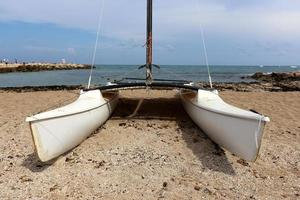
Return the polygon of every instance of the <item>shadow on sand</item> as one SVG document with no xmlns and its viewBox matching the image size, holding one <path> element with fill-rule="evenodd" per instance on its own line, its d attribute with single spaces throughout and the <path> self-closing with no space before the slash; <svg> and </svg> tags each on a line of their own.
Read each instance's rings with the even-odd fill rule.
<svg viewBox="0 0 300 200">
<path fill-rule="evenodd" d="M 37 153 L 33 153 L 28 155 L 27 156 L 24 161 L 23 159 L 22 166 L 27 168 L 28 169 L 32 172 L 43 172 L 45 170 L 55 162 L 57 160 L 54 160 L 44 163 L 39 160 L 36 154 Z"/>
<path fill-rule="evenodd" d="M 179 98 L 161 98 L 147 99 L 143 100 L 140 108 L 136 112 L 136 108 L 139 102 L 139 99 L 133 99 L 121 98 L 117 108 L 112 117 L 114 119 L 150 119 L 171 120 L 176 121 L 181 131 L 183 140 L 185 141 L 187 145 L 197 157 L 201 162 L 204 167 L 210 170 L 221 172 L 230 175 L 235 175 L 235 172 L 232 166 L 228 160 L 223 150 L 216 144 L 207 137 L 192 121 L 186 113 L 183 107 Z M 133 118 L 127 118 L 133 114 L 131 113 L 136 113 Z"/>
</svg>

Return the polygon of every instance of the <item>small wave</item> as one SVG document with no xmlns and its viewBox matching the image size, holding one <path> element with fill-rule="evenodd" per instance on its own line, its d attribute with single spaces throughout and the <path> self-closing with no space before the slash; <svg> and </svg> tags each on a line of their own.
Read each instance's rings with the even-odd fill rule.
<svg viewBox="0 0 300 200">
<path fill-rule="evenodd" d="M 263 74 L 269 75 L 273 73 L 274 72 L 266 72 Z"/>
<path fill-rule="evenodd" d="M 290 66 L 290 68 L 296 69 L 298 66 Z"/>
</svg>

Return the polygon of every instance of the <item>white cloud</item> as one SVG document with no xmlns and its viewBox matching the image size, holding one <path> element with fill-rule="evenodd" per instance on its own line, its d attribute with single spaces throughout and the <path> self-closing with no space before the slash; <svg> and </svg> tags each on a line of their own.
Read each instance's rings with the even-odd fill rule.
<svg viewBox="0 0 300 200">
<path fill-rule="evenodd" d="M 261 37 L 294 37 L 300 34 L 300 2 L 292 0 L 272 0 L 257 1 L 259 0 L 247 1 L 243 0 L 236 2 L 232 0 L 219 1 L 217 0 L 200 0 L 198 5 L 197 0 L 170 0 L 158 1 L 154 1 L 155 15 L 155 21 L 154 21 L 156 33 L 160 38 L 170 37 L 174 34 L 188 32 L 197 32 L 201 22 L 207 30 L 223 32 L 226 34 L 232 34 L 255 35 Z M 38 23 L 51 23 L 66 27 L 73 27 L 91 31 L 95 31 L 97 27 L 97 20 L 100 9 L 101 0 L 54 0 L 50 1 L 28 0 L 24 1 L 14 0 L 1 0 L 0 5 L 0 21 L 9 21 L 13 20 Z M 105 0 L 105 9 L 103 25 L 105 36 L 116 38 L 123 40 L 136 40 L 143 41 L 145 30 L 145 20 L 146 16 L 145 12 L 146 0 Z"/>
<path fill-rule="evenodd" d="M 200 4 L 198 8 L 194 3 L 189 5 L 187 4 L 180 7 L 177 6 L 171 7 L 167 10 L 159 10 L 162 14 L 156 18 L 159 20 L 161 31 L 167 34 L 173 31 L 177 32 L 181 31 L 192 32 L 199 32 L 200 24 L 209 31 L 218 32 L 226 34 L 236 35 L 248 37 L 250 36 L 266 38 L 276 38 L 289 37 L 298 38 L 300 31 L 300 4 L 296 2 L 299 5 L 298 10 L 293 7 L 292 1 L 287 0 L 290 4 L 291 9 L 284 8 L 284 9 L 279 6 L 275 8 L 273 4 L 270 4 L 259 7 L 252 6 L 232 9 L 225 4 L 221 4 L 214 1 L 208 4 Z"/>
<path fill-rule="evenodd" d="M 295 52 L 300 50 L 300 0 L 198 0 L 183 0 L 154 0 L 154 20 L 155 50 L 158 50 L 162 58 L 169 57 L 169 60 L 180 59 L 178 53 L 185 53 L 180 48 L 187 48 L 184 62 L 190 62 L 192 56 L 198 61 L 197 47 L 201 45 L 200 30 L 200 23 L 204 27 L 208 42 L 208 51 L 216 62 L 223 63 L 229 60 L 239 62 L 244 60 L 252 63 L 253 57 L 266 57 L 273 62 L 279 62 L 278 56 L 266 56 L 270 54 L 287 55 L 285 62 L 289 62 L 290 58 L 299 59 Z M 0 21 L 18 21 L 36 23 L 51 23 L 60 26 L 81 29 L 95 33 L 102 0 L 54 0 L 50 1 L 32 0 L 0 0 Z M 105 0 L 105 5 L 103 23 L 103 31 L 105 39 L 100 42 L 100 47 L 104 49 L 105 55 L 111 54 L 114 58 L 119 50 L 120 60 L 124 59 L 124 54 L 131 52 L 134 56 L 145 53 L 142 47 L 145 41 L 146 0 Z M 71 56 L 76 53 L 89 52 L 81 46 L 74 46 L 67 44 L 59 54 L 65 53 Z M 59 50 L 45 47 L 28 47 L 30 51 L 55 52 Z M 243 57 L 238 60 L 237 55 Z"/>
</svg>

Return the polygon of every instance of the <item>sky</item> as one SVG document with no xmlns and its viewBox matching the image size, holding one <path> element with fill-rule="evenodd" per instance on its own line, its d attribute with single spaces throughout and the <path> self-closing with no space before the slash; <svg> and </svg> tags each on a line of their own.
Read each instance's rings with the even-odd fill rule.
<svg viewBox="0 0 300 200">
<path fill-rule="evenodd" d="M 160 0 L 154 0 L 154 28 L 153 32 L 154 42 L 154 60 L 156 64 L 201 65 L 205 63 L 201 32 L 202 26 L 206 44 L 209 63 L 215 65 L 300 65 L 300 0 L 294 0 Z M 12 60 L 27 61 L 59 62 L 64 58 L 67 62 L 86 63 L 91 63 L 95 42 L 99 16 L 103 12 L 100 34 L 96 57 L 96 64 L 141 64 L 145 62 L 146 0 L 41 0 L 0 0 L 0 59 L 6 58 Z"/>
</svg>

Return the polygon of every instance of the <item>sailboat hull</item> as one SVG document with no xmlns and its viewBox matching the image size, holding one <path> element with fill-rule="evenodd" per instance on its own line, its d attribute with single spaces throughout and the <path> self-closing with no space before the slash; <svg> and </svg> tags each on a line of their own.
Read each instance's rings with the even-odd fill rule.
<svg viewBox="0 0 300 200">
<path fill-rule="evenodd" d="M 198 92 L 191 92 L 181 91 L 181 97 L 184 108 L 191 118 L 212 140 L 232 153 L 248 161 L 255 161 L 258 155 L 265 125 L 269 120 L 269 118 L 256 113 L 240 109 L 225 103 L 218 95 L 217 92 L 214 92 L 202 90 L 198 90 Z"/>
<path fill-rule="evenodd" d="M 77 101 L 67 106 L 50 111 L 33 116 L 26 119 L 29 122 L 34 143 L 35 149 L 40 160 L 44 162 L 55 158 L 70 150 L 78 145 L 82 142 L 108 119 L 117 105 L 118 99 L 118 92 L 110 93 L 107 98 L 103 97 L 99 90 L 83 92 Z"/>
</svg>

